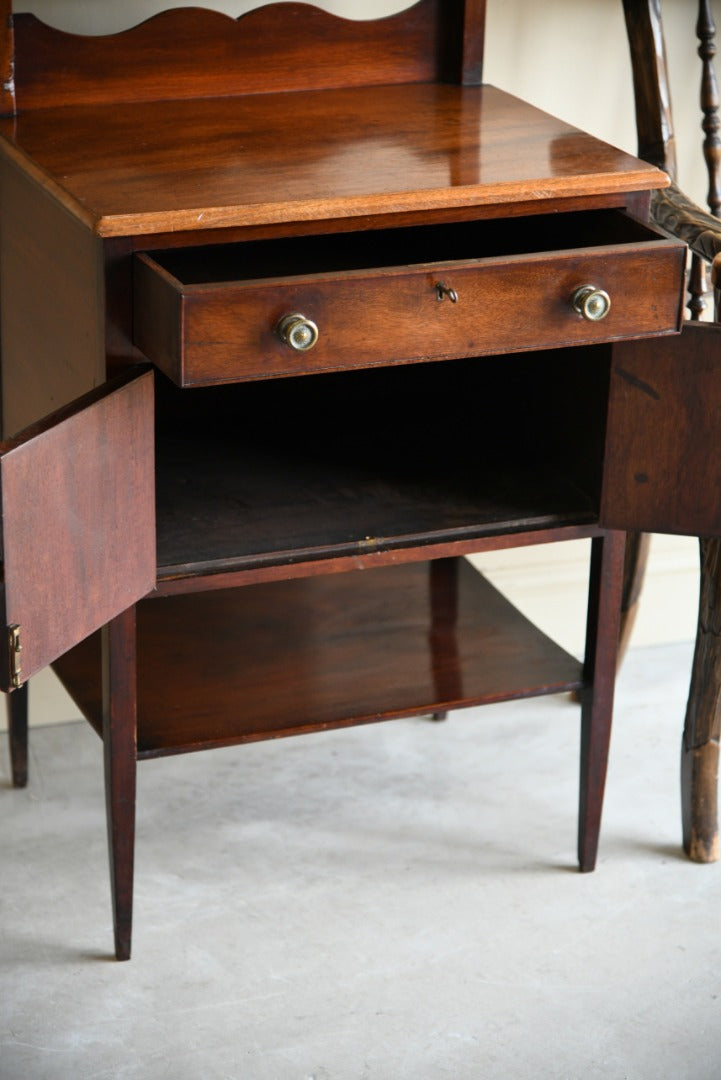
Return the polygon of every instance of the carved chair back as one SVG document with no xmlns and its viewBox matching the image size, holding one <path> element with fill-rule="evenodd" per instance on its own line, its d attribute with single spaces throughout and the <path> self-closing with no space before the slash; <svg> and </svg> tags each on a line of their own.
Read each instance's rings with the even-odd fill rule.
<svg viewBox="0 0 721 1080">
<path fill-rule="evenodd" d="M 623 0 L 633 70 L 637 125 L 640 156 L 666 170 L 674 182 L 678 181 L 675 143 L 662 17 L 661 0 Z M 706 263 L 713 260 L 721 246 L 721 227 L 686 198 L 676 185 L 669 193 L 656 195 L 653 214 L 660 225 L 689 242 L 693 253 L 690 273 L 688 306 L 691 319 L 700 319 L 706 307 Z M 704 154 L 708 176 L 707 204 L 712 217 L 721 217 L 721 149 L 718 90 L 714 67 L 716 29 L 709 0 L 699 0 L 695 13 L 699 56 L 701 60 L 700 96 Z"/>
</svg>

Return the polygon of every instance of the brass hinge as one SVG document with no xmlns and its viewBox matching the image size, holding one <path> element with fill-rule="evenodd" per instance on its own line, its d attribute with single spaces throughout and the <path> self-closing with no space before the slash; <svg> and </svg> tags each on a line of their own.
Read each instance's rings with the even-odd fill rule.
<svg viewBox="0 0 721 1080">
<path fill-rule="evenodd" d="M 8 635 L 10 679 L 10 685 L 14 688 L 19 688 L 22 684 L 22 646 L 20 636 L 20 625 L 14 624 L 7 628 Z"/>
</svg>

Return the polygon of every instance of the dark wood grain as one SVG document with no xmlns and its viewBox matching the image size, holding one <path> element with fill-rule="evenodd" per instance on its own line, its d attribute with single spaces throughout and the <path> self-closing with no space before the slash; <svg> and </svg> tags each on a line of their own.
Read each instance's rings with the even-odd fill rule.
<svg viewBox="0 0 721 1080">
<path fill-rule="evenodd" d="M 135 343 L 179 385 L 190 386 L 450 357 L 475 356 L 595 342 L 675 331 L 680 319 L 679 286 L 686 250 L 630 220 L 600 215 L 572 216 L 566 219 L 529 219 L 499 228 L 482 225 L 382 232 L 369 236 L 216 249 L 141 258 L 135 274 Z M 321 331 L 317 346 L 307 353 L 297 353 L 280 340 L 275 330 L 282 316 L 298 311 L 313 320 Z M 572 293 L 583 282 L 592 282 L 612 296 L 611 313 L 601 322 L 586 322 L 571 306 Z M 439 301 L 437 287 L 442 282 L 456 291 L 459 302 Z"/>
<path fill-rule="evenodd" d="M 288 562 L 257 560 L 251 568 L 238 569 L 235 559 L 226 563 L 218 561 L 208 566 L 198 562 L 174 567 L 163 567 L 153 595 L 159 597 L 243 587 L 248 585 L 369 570 L 423 560 L 454 558 L 488 552 L 592 538 L 604 532 L 596 523 L 569 525 L 565 524 L 516 532 L 489 532 L 485 535 L 468 540 L 446 540 L 438 543 L 430 542 L 414 548 L 394 547 L 383 550 L 366 550 L 361 553 L 332 556 L 301 558 Z"/>
<path fill-rule="evenodd" d="M 262 240 L 286 239 L 291 235 L 295 237 L 316 237 L 399 228 L 467 222 L 501 220 L 510 221 L 540 214 L 570 213 L 612 209 L 623 211 L 642 222 L 648 222 L 652 191 L 629 193 L 618 191 L 605 194 L 563 197 L 560 193 L 544 201 L 540 209 L 537 200 L 507 204 L 442 208 L 365 215 L 359 218 L 347 217 L 292 222 L 292 229 L 284 222 L 261 225 L 231 227 L 221 229 L 198 229 L 191 232 L 138 234 L 127 241 L 135 253 L 163 251 L 175 248 L 188 248 Z"/>
<path fill-rule="evenodd" d="M 698 624 L 682 745 L 681 777 L 683 841 L 685 852 L 695 861 L 707 863 L 719 860 L 718 800 L 721 679 L 721 541 L 718 537 L 700 538 L 700 590 Z M 703 66 L 701 86 L 702 127 L 705 135 L 703 147 L 709 179 L 707 203 L 713 215 L 718 217 L 721 210 L 721 143 L 719 139 L 719 95 L 714 65 L 716 27 L 707 0 L 699 0 L 696 32 L 700 40 L 699 53 Z M 719 318 L 718 263 L 716 255 L 712 268 L 712 278 L 715 288 L 715 319 Z M 705 267 L 702 255 L 694 250 L 693 267 Z M 707 284 L 705 273 L 699 275 L 698 292 Z"/>
<path fill-rule="evenodd" d="M 430 632 L 429 637 L 434 679 L 436 686 L 436 696 L 439 700 L 448 701 L 460 700 L 463 696 L 462 671 L 457 629 L 459 613 L 462 561 L 456 558 L 441 558 L 429 563 Z M 435 720 L 447 719 L 447 711 L 437 711 L 432 714 Z"/>
<path fill-rule="evenodd" d="M 680 336 L 656 341 L 614 347 L 601 521 L 607 526 L 706 536 L 721 534 L 721 483 L 719 434 L 721 427 L 721 328 L 718 324 L 686 323 Z"/>
<path fill-rule="evenodd" d="M 23 681 L 151 589 L 155 580 L 155 520 L 153 454 L 153 389 L 151 372 L 120 385 L 107 387 L 3 446 L 0 458 L 0 497 L 2 501 L 3 587 L 3 628 L 16 624 L 21 628 Z M 9 671 L 0 673 L 0 688 L 9 689 Z"/>
<path fill-rule="evenodd" d="M 594 393 L 607 377 L 608 349 L 597 347 L 580 358 L 568 352 L 528 356 L 509 364 L 506 357 L 421 365 L 190 391 L 158 379 L 157 499 L 159 576 L 163 579 L 191 574 L 252 570 L 413 548 L 594 522 L 597 514 L 605 396 L 600 407 Z M 561 389 L 569 387 L 575 411 L 567 410 Z M 439 461 L 438 440 L 445 449 Z"/>
<path fill-rule="evenodd" d="M 684 849 L 692 860 L 705 863 L 717 861 L 719 856 L 718 801 L 719 747 L 721 729 L 721 538 L 711 536 L 700 541 L 701 579 L 698 626 L 682 742 L 681 773 L 683 839 Z"/>
<path fill-rule="evenodd" d="M 39 110 L 0 122 L 1 148 L 99 236 L 118 236 L 412 212 L 521 203 L 541 205 L 546 201 L 655 189 L 668 183 L 661 172 L 494 88 L 421 84 L 377 87 L 355 87 L 319 92 Z"/>
<path fill-rule="evenodd" d="M 624 11 L 632 65 L 639 155 L 668 173 L 673 179 L 676 175 L 676 156 L 666 52 L 660 0 L 623 0 Z"/>
<path fill-rule="evenodd" d="M 468 77 L 477 75 L 480 58 L 482 5 L 461 0 L 422 0 L 418 4 L 387 18 L 372 20 L 343 19 L 305 3 L 268 4 L 235 19 L 211 10 L 180 8 L 168 11 L 120 34 L 87 37 L 65 34 L 28 15 L 15 16 L 15 57 L 19 110 L 83 104 L 115 104 L 131 102 L 324 89 L 340 86 L 437 81 L 455 53 L 464 57 L 453 65 Z M 454 33 L 449 42 L 449 16 L 463 25 L 465 7 L 467 46 Z"/>
<path fill-rule="evenodd" d="M 719 117 L 719 96 L 714 64 L 716 49 L 715 39 L 716 29 L 708 0 L 699 0 L 696 34 L 699 40 L 698 54 L 702 62 L 701 91 L 700 100 L 703 117 L 702 126 L 704 134 L 703 151 L 708 177 L 707 204 L 713 215 L 718 217 L 721 210 L 721 140 L 718 135 L 721 124 Z M 690 299 L 688 305 L 692 320 L 701 318 L 707 306 L 708 279 L 706 261 L 694 251 L 689 278 Z"/>
<path fill-rule="evenodd" d="M 14 115 L 16 106 L 15 97 L 14 50 L 14 32 L 11 18 L 12 6 L 12 0 L 0 0 L 0 115 Z"/>
<path fill-rule="evenodd" d="M 463 0 L 463 3 L 445 4 L 446 33 L 448 42 L 442 73 L 444 78 L 466 85 L 479 85 L 482 80 L 485 32 L 486 0 Z"/>
<path fill-rule="evenodd" d="M 459 565 L 457 622 L 451 635 L 445 608 L 432 598 L 429 564 L 425 563 L 151 601 L 138 608 L 139 717 L 138 754 L 143 757 L 373 721 L 470 704 L 560 691 L 581 686 L 581 665 L 530 624 L 464 560 Z M 99 642 L 95 637 L 61 659 L 55 667 L 69 691 L 97 727 L 99 719 Z M 202 663 L 198 663 L 197 640 L 202 640 Z M 452 576 L 445 583 L 455 590 Z"/>
<path fill-rule="evenodd" d="M 28 779 L 28 688 L 26 684 L 6 697 L 12 779 L 14 787 L 26 787 Z"/>
<path fill-rule="evenodd" d="M 106 810 L 115 949 L 116 960 L 129 960 L 131 951 L 134 872 L 137 733 L 136 607 L 132 606 L 112 619 L 100 632 L 101 674 L 101 708 L 100 727 L 103 736 Z"/>
<path fill-rule="evenodd" d="M 593 871 L 596 863 L 610 742 L 620 622 L 620 606 L 618 602 L 623 582 L 625 539 L 622 531 L 593 539 L 587 615 L 587 633 L 584 663 L 584 688 L 582 694 L 581 745 L 581 771 L 578 846 L 579 865 L 582 872 Z"/>
<path fill-rule="evenodd" d="M 8 161 L 0 160 L 0 200 L 4 209 L 0 242 L 0 319 L 2 326 L 2 377 L 3 433 L 6 438 L 99 385 L 105 376 L 104 330 L 102 316 L 103 279 L 102 244 Z"/>
<path fill-rule="evenodd" d="M 379 470 L 343 459 L 323 464 L 299 454 L 291 465 L 284 466 L 275 453 L 248 454 L 237 477 L 226 476 L 222 464 L 235 449 L 228 440 L 223 446 L 216 443 L 197 466 L 184 455 L 177 462 L 160 462 L 159 549 L 159 578 L 294 565 L 319 560 L 356 557 L 408 548 L 484 538 L 509 532 L 525 532 L 596 522 L 596 511 L 592 498 L 554 469 L 540 465 L 514 471 L 468 461 L 463 463 L 446 458 L 446 472 L 423 472 L 421 463 L 396 462 L 395 469 Z"/>
<path fill-rule="evenodd" d="M 171 244 L 166 252 L 155 243 L 146 261 L 156 263 L 169 277 L 189 286 L 273 279 L 280 281 L 322 273 L 327 278 L 354 271 L 409 268 L 416 264 L 424 264 L 431 270 L 437 266 L 515 255 L 530 256 L 534 254 L 612 245 L 631 246 L 667 239 L 659 230 L 621 211 L 576 212 L 572 205 L 564 214 L 540 214 L 515 218 L 511 212 L 507 219 L 454 220 L 438 219 L 438 223 L 417 225 L 404 219 L 402 227 L 385 226 L 379 218 L 359 231 L 351 222 L 337 223 L 332 233 L 295 234 L 295 224 L 291 236 L 287 226 L 274 238 L 256 241 L 250 229 L 236 235 L 241 242 L 193 246 L 188 236 L 182 248 Z"/>
<path fill-rule="evenodd" d="M 104 298 L 105 326 L 105 351 L 106 377 L 110 378 L 121 373 L 130 365 L 142 362 L 144 358 L 132 343 L 133 302 L 132 285 L 132 244 L 128 238 L 115 238 L 103 242 Z"/>
<path fill-rule="evenodd" d="M 714 64 L 716 49 L 715 37 L 716 28 L 708 0 L 700 0 L 696 31 L 700 42 L 698 52 L 702 62 L 701 97 L 701 107 L 703 115 L 702 126 L 704 134 L 703 149 L 709 180 L 707 203 L 713 215 L 718 217 L 721 210 L 721 139 L 718 134 L 721 129 L 721 121 L 719 117 L 719 95 Z"/>
<path fill-rule="evenodd" d="M 721 222 L 695 204 L 677 185 L 673 184 L 668 188 L 654 192 L 652 198 L 652 219 L 670 235 L 676 236 L 688 244 L 692 251 L 708 261 L 714 260 L 721 251 Z"/>
</svg>

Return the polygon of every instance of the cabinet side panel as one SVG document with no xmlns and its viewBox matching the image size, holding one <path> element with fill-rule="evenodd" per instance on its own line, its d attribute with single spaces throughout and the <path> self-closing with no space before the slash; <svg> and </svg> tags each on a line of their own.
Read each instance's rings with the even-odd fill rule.
<svg viewBox="0 0 721 1080">
<path fill-rule="evenodd" d="M 618 344 L 613 349 L 601 519 L 604 526 L 654 532 L 699 535 L 721 535 L 721 325 L 687 322 L 679 336 Z"/>
<path fill-rule="evenodd" d="M 2 373 L 3 433 L 6 438 L 93 388 L 104 379 L 104 290 L 101 242 L 56 204 L 41 188 L 27 178 L 11 163 L 3 159 L 0 164 L 0 325 L 2 332 Z"/>
</svg>

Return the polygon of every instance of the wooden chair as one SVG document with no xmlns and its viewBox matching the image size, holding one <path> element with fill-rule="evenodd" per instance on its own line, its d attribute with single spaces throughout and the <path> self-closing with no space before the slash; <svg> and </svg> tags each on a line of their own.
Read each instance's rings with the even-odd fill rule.
<svg viewBox="0 0 721 1080">
<path fill-rule="evenodd" d="M 674 136 L 663 29 L 661 0 L 623 0 L 633 68 L 639 155 L 669 173 L 673 186 L 653 194 L 652 217 L 663 229 L 687 242 L 693 254 L 689 276 L 689 320 L 696 323 L 705 311 L 705 266 L 713 262 L 715 285 L 721 280 L 717 271 L 721 257 L 721 224 L 714 215 L 721 214 L 721 147 L 718 90 L 713 66 L 715 30 L 709 0 L 698 0 L 696 29 L 702 66 L 701 94 L 703 149 L 709 176 L 708 202 L 711 215 L 694 204 L 678 186 Z M 717 788 L 721 718 L 721 541 L 718 536 L 700 536 L 701 582 L 698 629 L 682 747 L 682 808 L 684 849 L 694 861 L 706 862 L 718 860 Z M 714 378 L 715 356 L 721 361 L 721 328 L 717 290 L 713 325 L 703 334 L 684 333 L 691 357 L 701 341 L 708 378 Z M 640 577 L 637 573 L 628 576 L 630 594 L 638 594 Z M 631 541 L 641 553 L 641 566 L 647 538 Z M 707 445 L 708 452 L 713 454 L 717 439 Z"/>
</svg>

